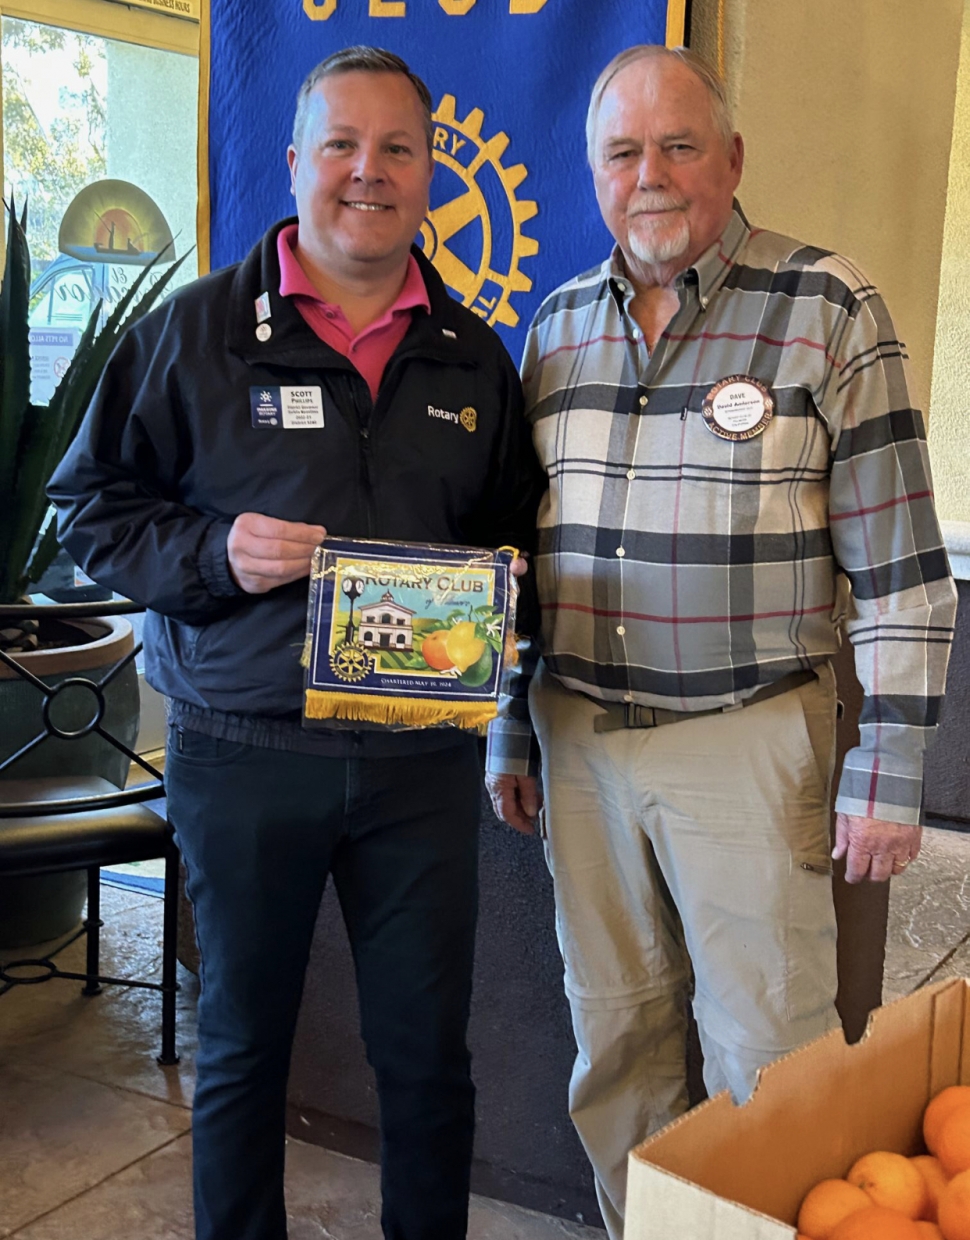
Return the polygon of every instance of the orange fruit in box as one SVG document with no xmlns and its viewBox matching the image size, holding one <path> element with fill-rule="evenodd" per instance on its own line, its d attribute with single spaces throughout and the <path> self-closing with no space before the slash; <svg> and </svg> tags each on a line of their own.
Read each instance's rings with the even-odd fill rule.
<svg viewBox="0 0 970 1240">
<path fill-rule="evenodd" d="M 816 1184 L 805 1197 L 799 1210 L 797 1221 L 799 1231 L 814 1240 L 829 1240 L 836 1226 L 846 1217 L 855 1211 L 871 1206 L 871 1200 L 863 1190 L 841 1179 L 828 1179 Z"/>
<path fill-rule="evenodd" d="M 937 1142 L 942 1124 L 955 1109 L 970 1103 L 970 1086 L 951 1086 L 943 1090 L 932 1099 L 924 1111 L 923 1130 L 924 1141 L 931 1154 L 937 1154 Z"/>
<path fill-rule="evenodd" d="M 955 1176 L 949 1183 L 940 1197 L 938 1225 L 945 1240 L 970 1240 L 970 1171 L 965 1171 Z"/>
<path fill-rule="evenodd" d="M 936 1153 L 945 1174 L 952 1177 L 970 1168 L 970 1105 L 956 1106 L 943 1121 L 938 1132 Z"/>
<path fill-rule="evenodd" d="M 934 1222 L 923 1220 L 917 1220 L 916 1225 L 921 1240 L 945 1240 L 942 1233 L 939 1228 Z"/>
<path fill-rule="evenodd" d="M 887 1151 L 874 1151 L 859 1158 L 845 1177 L 848 1182 L 862 1189 L 870 1198 L 875 1205 L 895 1210 L 913 1220 L 922 1216 L 930 1194 L 920 1170 L 902 1155 Z"/>
<path fill-rule="evenodd" d="M 916 1223 L 897 1211 L 878 1206 L 871 1206 L 850 1215 L 839 1224 L 832 1233 L 831 1240 L 920 1240 L 920 1233 Z"/>
<path fill-rule="evenodd" d="M 920 1155 L 912 1157 L 909 1161 L 922 1173 L 928 1191 L 927 1202 L 922 1215 L 923 1219 L 932 1222 L 936 1221 L 939 1196 L 947 1185 L 948 1179 L 938 1159 L 931 1155 Z"/>
</svg>

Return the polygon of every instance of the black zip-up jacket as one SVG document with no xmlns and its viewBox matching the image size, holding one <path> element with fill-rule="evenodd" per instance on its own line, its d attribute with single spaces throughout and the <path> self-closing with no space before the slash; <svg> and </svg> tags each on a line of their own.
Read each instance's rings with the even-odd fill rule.
<svg viewBox="0 0 970 1240">
<path fill-rule="evenodd" d="M 228 573 L 227 537 L 234 518 L 244 510 L 324 526 L 335 535 L 531 549 L 537 505 L 544 483 L 525 421 L 518 375 L 500 340 L 479 318 L 449 297 L 438 273 L 415 249 L 432 309 L 415 313 L 407 334 L 385 369 L 376 402 L 354 365 L 318 339 L 289 298 L 280 297 L 277 234 L 289 220 L 275 224 L 241 264 L 216 272 L 179 291 L 125 334 L 110 360 L 77 436 L 52 478 L 48 492 L 58 511 L 60 540 L 86 573 L 149 608 L 145 631 L 146 679 L 172 700 L 171 720 L 210 734 L 277 747 L 329 753 L 397 753 L 449 743 L 448 733 L 306 733 L 299 727 L 307 588 L 306 579 L 259 596 L 242 593 Z M 251 395 L 279 385 L 321 389 L 325 426 L 311 430 L 255 426 Z M 269 339 L 259 339 L 255 301 L 270 294 Z M 452 416 L 474 409 L 473 430 Z"/>
</svg>

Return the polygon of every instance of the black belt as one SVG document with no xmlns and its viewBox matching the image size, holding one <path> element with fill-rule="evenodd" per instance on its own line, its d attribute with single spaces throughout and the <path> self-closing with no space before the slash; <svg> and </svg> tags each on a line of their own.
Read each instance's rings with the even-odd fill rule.
<svg viewBox="0 0 970 1240">
<path fill-rule="evenodd" d="M 730 705 L 695 711 L 680 711 L 638 705 L 634 703 L 596 703 L 605 711 L 594 719 L 594 731 L 598 733 L 608 732 L 629 728 L 651 728 L 684 721 L 710 715 L 721 714 L 743 708 L 792 690 L 817 678 L 815 670 L 805 670 L 791 673 L 768 685 L 763 686 L 746 699 Z"/>
</svg>

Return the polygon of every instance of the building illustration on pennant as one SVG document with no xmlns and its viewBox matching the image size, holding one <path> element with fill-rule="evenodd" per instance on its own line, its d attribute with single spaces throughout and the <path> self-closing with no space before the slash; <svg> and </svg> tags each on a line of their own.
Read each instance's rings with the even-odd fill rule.
<svg viewBox="0 0 970 1240">
<path fill-rule="evenodd" d="M 413 637 L 412 618 L 415 612 L 397 602 L 388 590 L 379 601 L 361 608 L 360 641 L 365 648 L 378 648 L 411 651 L 413 647 Z"/>
</svg>

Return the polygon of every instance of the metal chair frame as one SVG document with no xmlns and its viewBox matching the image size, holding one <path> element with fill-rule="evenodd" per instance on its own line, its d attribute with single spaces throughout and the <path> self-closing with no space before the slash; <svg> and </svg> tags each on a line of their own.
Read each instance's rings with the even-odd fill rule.
<svg viewBox="0 0 970 1240">
<path fill-rule="evenodd" d="M 96 865 L 87 866 L 87 914 L 80 928 L 43 957 L 0 962 L 0 998 L 16 986 L 37 984 L 57 978 L 83 981 L 82 995 L 97 996 L 105 984 L 159 991 L 162 998 L 162 1048 L 157 1060 L 164 1067 L 180 1062 L 175 1046 L 176 996 L 179 986 L 176 977 L 179 855 L 170 828 L 164 852 L 165 868 L 163 907 L 163 951 L 161 983 L 103 976 L 100 972 L 100 866 L 124 862 L 127 857 L 108 855 Z M 163 774 L 101 725 L 106 707 L 104 692 L 113 679 L 143 650 L 141 641 L 98 680 L 82 676 L 69 677 L 54 687 L 47 685 L 11 656 L 0 650 L 0 661 L 37 689 L 42 696 L 43 731 L 0 763 L 0 776 L 51 736 L 71 741 L 95 732 L 154 777 L 149 783 L 103 795 L 16 803 L 0 801 L 0 823 L 5 819 L 76 813 L 80 811 L 126 807 L 164 796 Z M 127 599 L 109 602 L 39 605 L 20 604 L 0 606 L 0 621 L 30 617 L 83 618 L 140 613 L 145 609 Z M 51 718 L 51 707 L 58 694 L 69 687 L 83 687 L 94 695 L 95 703 L 91 719 L 82 727 L 69 732 L 58 727 Z M 86 934 L 86 969 L 84 973 L 60 969 L 54 958 Z M 20 872 L 33 874 L 59 872 L 83 867 L 60 865 Z M 16 970 L 35 970 L 22 976 Z"/>
</svg>

